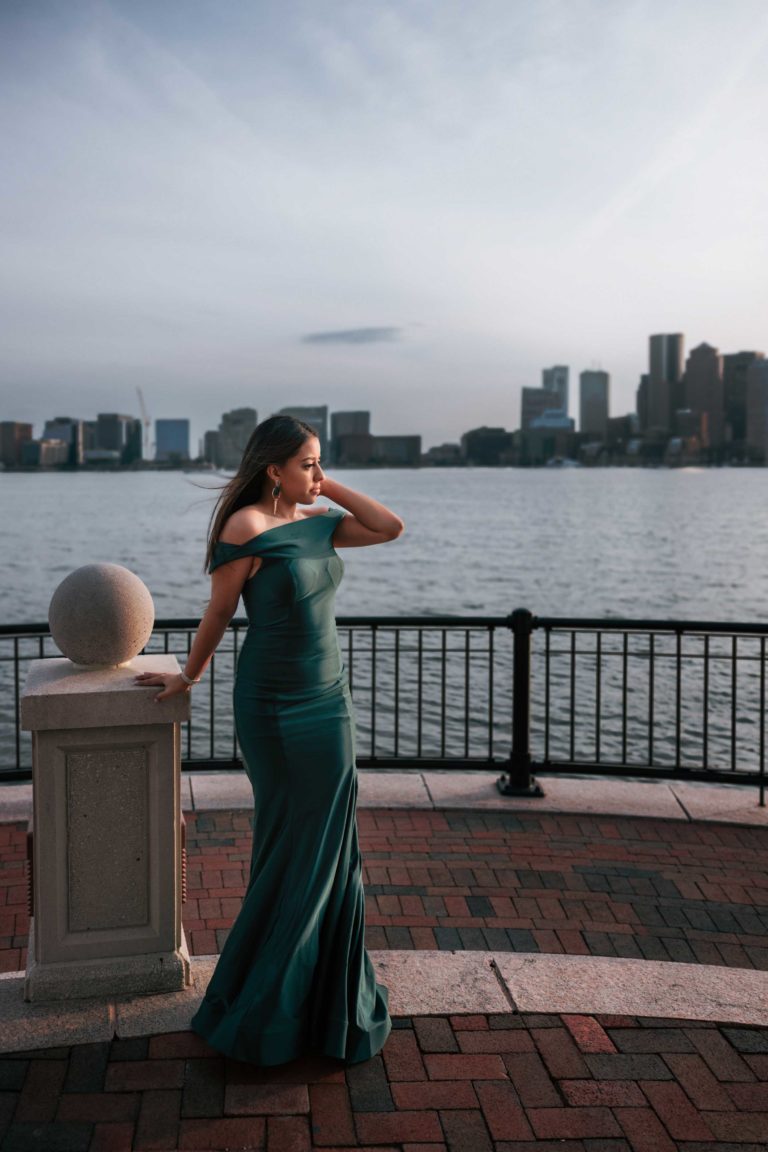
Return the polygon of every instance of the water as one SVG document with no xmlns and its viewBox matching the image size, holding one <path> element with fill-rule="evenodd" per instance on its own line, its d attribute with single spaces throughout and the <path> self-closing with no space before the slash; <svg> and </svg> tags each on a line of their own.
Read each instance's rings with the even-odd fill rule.
<svg viewBox="0 0 768 1152">
<path fill-rule="evenodd" d="M 405 518 L 406 534 L 389 545 L 343 551 L 347 573 L 337 596 L 338 614 L 506 613 L 523 605 L 540 615 L 620 616 L 762 622 L 768 613 L 768 519 L 765 513 L 768 472 L 760 469 L 683 470 L 479 469 L 341 471 L 338 480 L 382 500 Z M 206 528 L 220 479 L 206 474 L 154 473 L 0 473 L 0 581 L 3 623 L 44 622 L 53 589 L 75 567 L 100 560 L 123 564 L 139 575 L 152 592 L 158 618 L 201 615 L 208 596 L 209 581 L 202 571 Z"/>
<path fill-rule="evenodd" d="M 342 483 L 371 494 L 403 515 L 407 533 L 387 546 L 343 550 L 346 572 L 336 600 L 339 615 L 504 615 L 522 605 L 541 615 L 764 622 L 768 603 L 768 529 L 764 509 L 768 473 L 762 470 L 441 470 L 339 472 Z M 0 510 L 4 547 L 0 556 L 3 623 L 43 622 L 54 588 L 75 567 L 98 560 L 123 564 L 139 575 L 152 592 L 158 618 L 198 617 L 204 609 L 210 582 L 202 570 L 206 530 L 221 480 L 209 474 L 168 473 L 0 474 Z M 360 755 L 445 757 L 509 755 L 512 636 L 502 627 L 490 656 L 487 634 L 378 631 L 375 692 L 370 634 L 357 634 L 353 660 L 349 633 L 342 632 L 342 646 L 353 683 Z M 604 635 L 599 677 L 595 634 L 580 633 L 573 655 L 567 635 L 554 640 L 549 677 L 550 725 L 545 736 L 546 678 L 541 632 L 534 641 L 532 720 L 534 756 L 588 762 L 598 755 L 612 763 L 672 765 L 677 761 L 675 700 L 678 659 L 674 634 L 657 638 L 654 662 L 649 660 L 647 635 L 630 639 L 625 674 L 621 636 Z M 730 638 L 711 639 L 709 688 L 703 688 L 703 637 L 685 637 L 679 657 L 683 705 L 680 718 L 681 764 L 755 771 L 766 734 L 761 732 L 761 639 L 740 639 L 739 678 L 735 687 Z M 229 758 L 234 748 L 230 695 L 235 662 L 231 641 L 224 640 L 217 654 L 215 691 L 216 735 L 210 733 L 210 696 L 204 688 L 195 692 L 194 725 L 185 735 L 185 756 Z M 7 643 L 0 653 L 0 771 L 16 760 L 12 663 Z M 32 639 L 21 642 L 20 677 L 39 650 Z M 171 649 L 184 661 L 188 637 L 180 633 L 171 639 Z M 22 736 L 21 763 L 30 762 L 29 738 Z M 571 715 L 577 716 L 575 743 L 571 744 Z M 395 642 L 403 659 L 396 676 Z M 649 747 L 651 709 L 654 744 Z"/>
</svg>

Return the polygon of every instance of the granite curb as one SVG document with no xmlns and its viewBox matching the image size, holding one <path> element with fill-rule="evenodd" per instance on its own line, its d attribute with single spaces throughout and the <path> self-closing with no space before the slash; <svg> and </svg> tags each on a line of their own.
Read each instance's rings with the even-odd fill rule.
<svg viewBox="0 0 768 1152">
<path fill-rule="evenodd" d="M 768 826 L 768 807 L 760 808 L 758 789 L 752 786 L 714 784 L 676 781 L 629 779 L 600 776 L 537 776 L 546 794 L 540 798 L 502 796 L 495 785 L 500 772 L 468 771 L 361 769 L 359 773 L 358 808 L 466 809 L 627 816 Z M 251 786 L 244 772 L 186 772 L 182 774 L 182 804 L 185 811 L 209 811 L 225 809 L 251 809 L 253 805 Z M 0 823 L 30 819 L 32 810 L 32 784 L 0 783 Z"/>
<path fill-rule="evenodd" d="M 768 973 L 709 966 L 609 958 L 493 952 L 373 951 L 369 952 L 379 979 L 389 986 L 392 1016 L 437 1016 L 512 1013 L 518 1014 L 627 1015 L 768 1028 Z M 173 994 L 38 1004 L 23 1001 L 24 973 L 0 974 L 0 1053 L 26 1050 L 187 1031 L 217 961 L 217 955 L 192 958 L 193 982 L 187 990 Z"/>
</svg>

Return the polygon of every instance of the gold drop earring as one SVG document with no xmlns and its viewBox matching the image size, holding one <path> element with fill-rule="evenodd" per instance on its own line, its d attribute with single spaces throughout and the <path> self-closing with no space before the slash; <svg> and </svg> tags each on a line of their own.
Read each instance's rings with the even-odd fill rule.
<svg viewBox="0 0 768 1152">
<path fill-rule="evenodd" d="M 273 504 L 273 516 L 277 517 L 277 512 L 278 502 L 281 490 L 279 481 L 277 481 L 274 486 L 272 490 Z"/>
</svg>

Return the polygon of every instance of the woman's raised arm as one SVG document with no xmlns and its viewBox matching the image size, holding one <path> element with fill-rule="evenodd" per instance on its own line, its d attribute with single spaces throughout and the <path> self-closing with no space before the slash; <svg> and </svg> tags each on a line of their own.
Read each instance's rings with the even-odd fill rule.
<svg viewBox="0 0 768 1152">
<path fill-rule="evenodd" d="M 333 541 L 335 547 L 351 547 L 371 545 L 395 539 L 404 531 L 404 524 L 401 518 L 385 506 L 372 498 L 345 486 L 326 476 L 321 482 L 321 492 L 343 508 L 350 514 L 342 518 L 334 532 Z"/>
</svg>

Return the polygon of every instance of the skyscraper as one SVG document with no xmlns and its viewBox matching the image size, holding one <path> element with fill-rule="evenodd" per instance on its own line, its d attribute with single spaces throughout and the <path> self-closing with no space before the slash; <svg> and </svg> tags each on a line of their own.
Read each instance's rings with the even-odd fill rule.
<svg viewBox="0 0 768 1152">
<path fill-rule="evenodd" d="M 716 449 L 721 446 L 724 436 L 723 358 L 717 349 L 703 342 L 689 353 L 683 379 L 684 405 L 697 415 L 702 449 Z"/>
<path fill-rule="evenodd" d="M 561 365 L 542 369 L 542 386 L 546 391 L 553 392 L 557 395 L 558 399 L 557 405 L 567 417 L 569 406 L 569 367 Z"/>
<path fill-rule="evenodd" d="M 650 383 L 649 373 L 641 374 L 639 385 L 636 391 L 636 410 L 638 421 L 638 426 L 641 431 L 646 431 L 649 426 L 649 400 L 648 402 Z"/>
<path fill-rule="evenodd" d="M 96 449 L 119 453 L 121 462 L 125 464 L 141 459 L 143 454 L 143 434 L 140 420 L 131 416 L 114 413 L 98 413 L 96 423 Z"/>
<path fill-rule="evenodd" d="M 586 370 L 580 373 L 580 432 L 592 434 L 604 438 L 607 428 L 609 409 L 609 374 L 601 370 Z"/>
<path fill-rule="evenodd" d="M 679 333 L 651 335 L 649 341 L 648 428 L 669 434 L 673 428 L 673 413 L 680 404 L 679 386 L 683 372 L 683 359 L 684 335 Z"/>
<path fill-rule="evenodd" d="M 0 464 L 7 466 L 16 466 L 22 463 L 23 447 L 25 443 L 31 442 L 33 433 L 33 425 L 28 423 L 12 421 L 2 421 L 0 425 Z"/>
<path fill-rule="evenodd" d="M 768 462 L 768 360 L 761 358 L 753 360 L 746 372 L 747 380 L 746 430 L 747 449 L 750 457 L 758 462 L 764 463 Z"/>
<path fill-rule="evenodd" d="M 156 419 L 155 424 L 156 451 L 155 456 L 156 461 L 183 460 L 189 460 L 189 452 L 190 423 L 188 419 Z"/>
<path fill-rule="evenodd" d="M 725 419 L 725 437 L 727 441 L 740 445 L 745 444 L 747 432 L 747 373 L 753 362 L 765 359 L 765 353 L 753 351 L 725 354 L 723 361 L 723 380 Z"/>
</svg>

